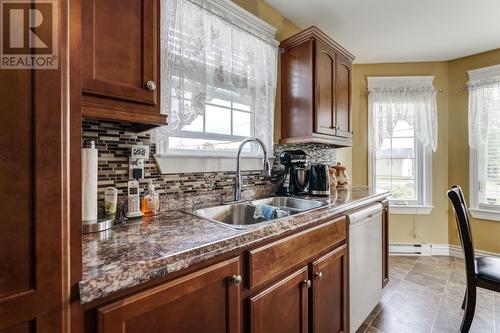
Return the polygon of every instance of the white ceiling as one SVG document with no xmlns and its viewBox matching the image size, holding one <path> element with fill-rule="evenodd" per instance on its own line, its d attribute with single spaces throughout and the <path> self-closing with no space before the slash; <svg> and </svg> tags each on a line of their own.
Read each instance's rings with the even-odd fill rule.
<svg viewBox="0 0 500 333">
<path fill-rule="evenodd" d="M 356 63 L 403 62 L 449 60 L 494 49 L 500 48 L 500 0 L 265 0 L 297 25 L 306 28 L 314 24 L 356 56 Z"/>
</svg>

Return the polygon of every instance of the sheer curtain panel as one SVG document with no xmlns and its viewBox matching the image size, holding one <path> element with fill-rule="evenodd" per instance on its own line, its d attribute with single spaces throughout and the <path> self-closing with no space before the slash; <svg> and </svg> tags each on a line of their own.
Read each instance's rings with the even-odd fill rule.
<svg viewBox="0 0 500 333">
<path fill-rule="evenodd" d="M 377 146 L 371 147 L 375 149 L 382 143 L 383 139 L 392 137 L 392 132 L 395 126 L 399 121 L 404 120 L 414 127 L 416 138 L 425 146 L 430 146 L 435 153 L 437 148 L 438 136 L 438 126 L 436 96 L 436 91 L 432 85 L 433 77 L 418 77 L 414 78 L 410 77 L 373 77 L 368 78 L 369 96 L 369 106 L 371 113 L 376 114 L 385 115 L 382 117 L 373 117 L 370 126 L 371 139 L 370 142 Z"/>
<path fill-rule="evenodd" d="M 468 86 L 469 96 L 468 115 L 469 137 L 469 146 L 476 150 L 486 143 L 488 135 L 489 112 L 497 108 L 500 97 L 500 65 L 499 65 L 468 71 L 469 79 Z"/>
<path fill-rule="evenodd" d="M 207 151 L 214 147 L 213 141 L 218 140 L 227 142 L 240 141 L 241 136 L 253 136 L 261 139 L 271 151 L 273 146 L 274 116 L 277 68 L 277 42 L 272 34 L 229 10 L 220 3 L 232 6 L 227 1 L 217 0 L 162 0 L 161 21 L 161 112 L 168 115 L 168 125 L 155 130 L 154 136 L 157 143 L 158 153 L 165 154 L 169 152 L 168 137 L 179 136 L 197 119 L 203 119 L 203 124 L 195 135 L 198 140 L 211 139 Z M 225 102 L 229 104 L 227 113 L 231 127 L 227 132 L 219 131 L 212 132 L 205 126 L 207 103 L 211 105 L 212 109 L 226 107 Z M 248 133 L 236 135 L 238 131 L 234 131 L 233 104 L 237 111 L 248 111 L 248 122 L 252 122 Z"/>
</svg>

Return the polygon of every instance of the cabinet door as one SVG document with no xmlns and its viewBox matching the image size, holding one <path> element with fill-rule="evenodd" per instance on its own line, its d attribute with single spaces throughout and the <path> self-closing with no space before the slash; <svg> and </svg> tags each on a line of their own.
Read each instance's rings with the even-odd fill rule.
<svg viewBox="0 0 500 333">
<path fill-rule="evenodd" d="M 327 332 L 331 333 L 342 332 L 348 332 L 348 311 L 349 307 L 348 298 L 349 294 L 348 285 L 348 270 L 347 247 L 343 245 L 312 263 L 312 272 L 313 276 L 312 287 L 312 293 L 313 297 L 312 304 L 312 324 L 314 333 Z"/>
<path fill-rule="evenodd" d="M 123 101 L 128 101 L 153 106 L 157 104 L 158 94 L 158 87 L 154 90 L 152 85 L 148 88 L 148 81 L 154 82 L 158 86 L 158 43 L 159 4 L 157 0 L 87 0 L 82 2 L 82 86 L 84 94 L 107 97 L 101 100 L 87 96 L 86 103 L 93 106 L 101 104 L 109 108 L 119 107 L 124 108 Z M 115 100 L 121 100 L 121 104 Z"/>
<path fill-rule="evenodd" d="M 256 295 L 250 298 L 250 331 L 253 333 L 306 333 L 308 325 L 307 319 L 308 313 L 308 287 L 311 283 L 308 279 L 308 272 L 306 266 L 272 285 Z"/>
<path fill-rule="evenodd" d="M 351 113 L 351 82 L 352 78 L 351 61 L 341 54 L 337 54 L 336 61 L 336 69 L 335 78 L 336 82 L 335 87 L 335 100 L 336 136 L 349 138 L 352 136 Z"/>
<path fill-rule="evenodd" d="M 329 135 L 335 135 L 335 86 L 335 73 L 336 55 L 334 51 L 322 42 L 316 40 L 315 87 L 315 103 L 315 132 L 317 133 Z"/>
<path fill-rule="evenodd" d="M 208 333 L 217 332 L 235 333 L 239 331 L 240 305 L 239 297 L 240 289 L 233 277 L 239 275 L 239 266 L 238 257 L 209 267 L 117 302 L 98 309 L 98 331 L 108 333 L 134 333 L 153 332 L 157 333 L 204 332 Z"/>
<path fill-rule="evenodd" d="M 388 242 L 389 236 L 389 206 L 388 199 L 382 202 L 384 208 L 382 218 L 382 275 L 383 273 L 382 282 L 382 287 L 385 287 L 389 281 L 389 246 Z"/>
</svg>

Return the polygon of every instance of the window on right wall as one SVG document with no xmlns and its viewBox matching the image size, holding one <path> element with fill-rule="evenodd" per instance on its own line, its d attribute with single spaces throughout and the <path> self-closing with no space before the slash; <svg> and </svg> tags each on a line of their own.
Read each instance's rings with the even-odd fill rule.
<svg viewBox="0 0 500 333">
<path fill-rule="evenodd" d="M 432 209 L 432 152 L 437 146 L 437 130 L 436 91 L 433 86 L 433 77 L 368 77 L 369 103 L 369 175 L 371 186 L 392 192 L 389 198 L 392 213 L 407 214 L 429 214 Z"/>
<path fill-rule="evenodd" d="M 469 71 L 469 80 L 468 84 L 469 96 L 469 105 L 468 116 L 469 122 L 470 170 L 470 209 L 473 217 L 500 221 L 500 65 Z"/>
</svg>

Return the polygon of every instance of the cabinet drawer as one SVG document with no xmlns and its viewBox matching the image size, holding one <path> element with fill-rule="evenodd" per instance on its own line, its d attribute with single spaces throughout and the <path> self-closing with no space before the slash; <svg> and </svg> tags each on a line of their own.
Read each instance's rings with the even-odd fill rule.
<svg viewBox="0 0 500 333">
<path fill-rule="evenodd" d="M 345 241 L 346 237 L 346 220 L 344 216 L 321 225 L 290 236 L 254 250 L 249 251 L 249 286 L 251 289 L 275 278 L 282 273 L 291 268 L 327 249 L 335 244 Z"/>
</svg>

